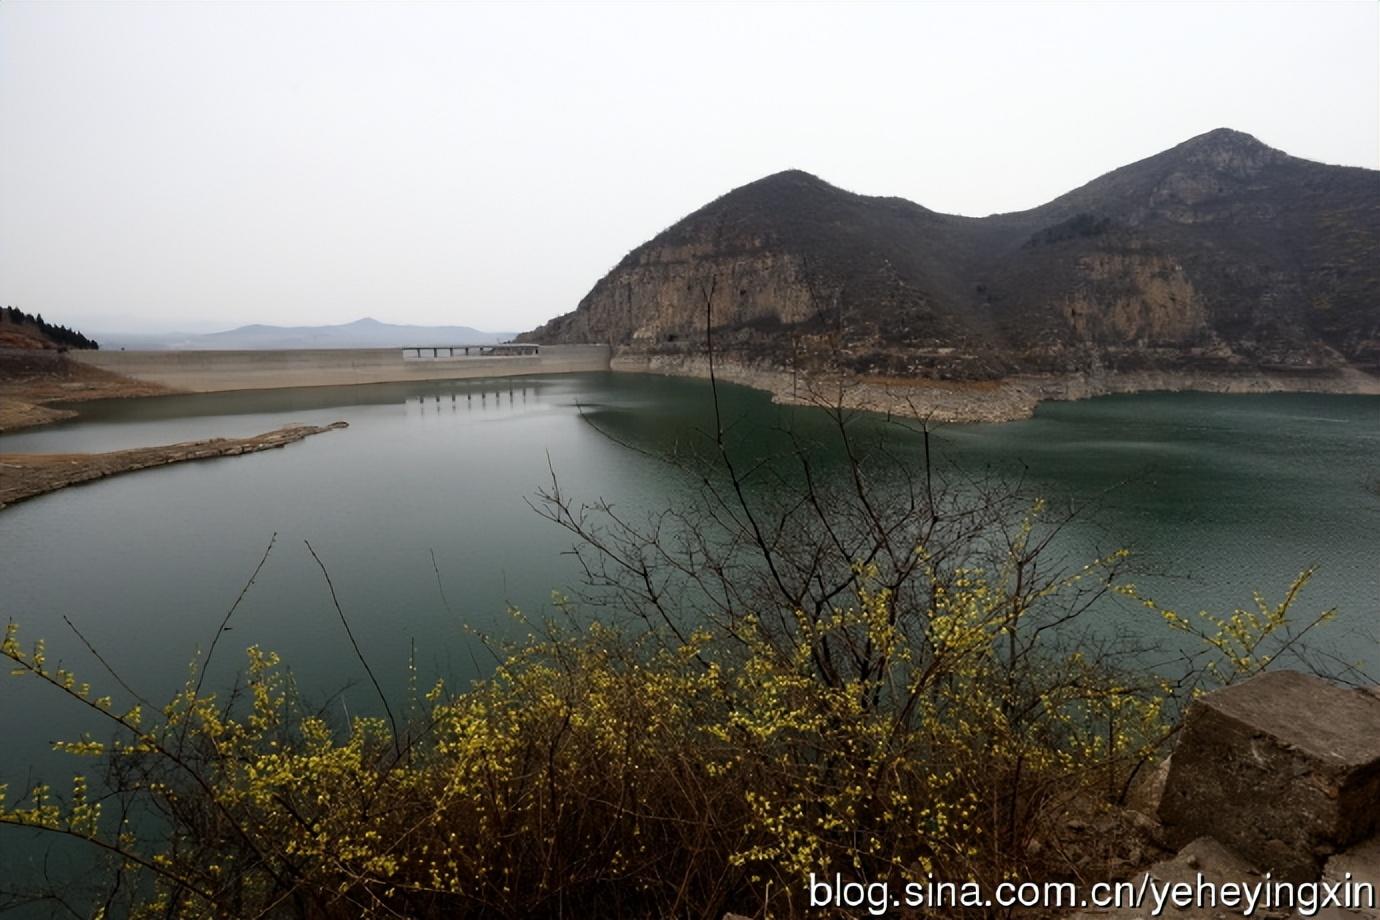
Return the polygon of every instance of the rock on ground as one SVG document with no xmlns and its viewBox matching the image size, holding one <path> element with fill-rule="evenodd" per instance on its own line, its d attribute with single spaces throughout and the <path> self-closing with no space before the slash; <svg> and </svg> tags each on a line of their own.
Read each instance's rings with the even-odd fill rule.
<svg viewBox="0 0 1380 920">
<path fill-rule="evenodd" d="M 1158 813 L 1172 847 L 1209 834 L 1278 879 L 1316 880 L 1327 857 L 1376 833 L 1380 826 L 1380 698 L 1363 690 L 1342 688 L 1320 678 L 1289 671 L 1267 673 L 1203 697 L 1190 707 L 1169 770 Z"/>
</svg>

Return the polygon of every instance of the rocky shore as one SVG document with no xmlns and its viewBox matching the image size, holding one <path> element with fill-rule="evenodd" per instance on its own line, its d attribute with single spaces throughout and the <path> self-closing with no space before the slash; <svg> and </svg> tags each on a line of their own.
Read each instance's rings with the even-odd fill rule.
<svg viewBox="0 0 1380 920">
<path fill-rule="evenodd" d="M 770 392 L 779 404 L 842 406 L 949 423 L 1003 422 L 1031 417 L 1040 402 L 1075 400 L 1120 393 L 1190 391 L 1228 393 L 1306 392 L 1380 395 L 1380 378 L 1352 368 L 1314 372 L 1281 372 L 1245 370 L 1218 373 L 1202 371 L 1145 371 L 1058 375 L 1018 375 L 997 380 L 955 381 L 861 375 L 807 374 L 777 367 L 717 359 L 714 368 L 717 379 Z M 625 354 L 614 356 L 610 366 L 617 371 L 709 378 L 709 362 L 704 356 Z"/>
<path fill-rule="evenodd" d="M 338 421 L 326 426 L 288 426 L 255 436 L 243 438 L 221 438 L 91 454 L 0 454 L 0 509 L 24 500 L 69 486 L 124 473 L 175 463 L 251 453 L 283 447 L 316 434 L 348 427 L 346 422 Z"/>
</svg>

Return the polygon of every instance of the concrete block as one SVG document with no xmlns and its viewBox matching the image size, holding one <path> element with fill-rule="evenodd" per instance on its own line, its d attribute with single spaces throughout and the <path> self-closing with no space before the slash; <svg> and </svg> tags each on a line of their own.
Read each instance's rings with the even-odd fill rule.
<svg viewBox="0 0 1380 920">
<path fill-rule="evenodd" d="M 1296 672 L 1280 671 L 1267 673 L 1203 697 L 1190 706 L 1174 753 L 1158 813 L 1171 845 L 1179 846 L 1199 836 L 1210 835 L 1276 878 L 1296 881 L 1318 879 L 1324 861 L 1335 852 L 1373 835 L 1380 827 L 1380 699 L 1367 691 L 1342 688 L 1322 679 Z"/>
</svg>

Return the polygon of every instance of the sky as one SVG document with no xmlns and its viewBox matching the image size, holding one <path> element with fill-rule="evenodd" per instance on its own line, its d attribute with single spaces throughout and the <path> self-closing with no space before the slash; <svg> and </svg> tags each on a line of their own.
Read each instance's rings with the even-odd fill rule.
<svg viewBox="0 0 1380 920">
<path fill-rule="evenodd" d="M 802 168 L 852 192 L 905 197 L 938 211 L 975 215 L 1032 208 L 1105 172 L 1220 126 L 1242 130 L 1288 153 L 1324 162 L 1380 169 L 1380 5 L 1374 2 L 878 3 L 42 3 L 0 2 L 0 301 L 90 332 L 209 331 L 248 323 L 325 324 L 371 316 L 385 322 L 468 325 L 491 331 L 522 331 L 570 309 L 628 251 L 723 192 L 785 168 Z"/>
</svg>

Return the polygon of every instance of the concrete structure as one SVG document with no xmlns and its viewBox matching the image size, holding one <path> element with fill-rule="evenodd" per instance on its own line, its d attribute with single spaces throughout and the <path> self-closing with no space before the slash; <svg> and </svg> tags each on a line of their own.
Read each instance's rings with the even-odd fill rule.
<svg viewBox="0 0 1380 920">
<path fill-rule="evenodd" d="M 1200 698 L 1190 705 L 1174 751 L 1158 811 L 1170 845 L 1177 846 L 1200 836 L 1212 836 L 1260 869 L 1291 881 L 1316 879 L 1326 857 L 1370 837 L 1380 830 L 1380 698 L 1366 690 L 1342 688 L 1318 677 L 1290 671 L 1268 672 Z"/>
<path fill-rule="evenodd" d="M 237 390 L 516 376 L 609 370 L 611 350 L 608 345 L 543 345 L 536 354 L 479 354 L 480 349 L 471 345 L 472 355 L 443 355 L 437 360 L 430 355 L 431 346 L 426 346 L 427 359 L 419 360 L 414 346 L 408 359 L 401 348 L 359 349 L 195 351 L 71 351 L 69 357 L 103 370 L 188 392 L 211 392 Z M 463 346 L 440 346 L 440 351 L 463 350 Z"/>
</svg>

